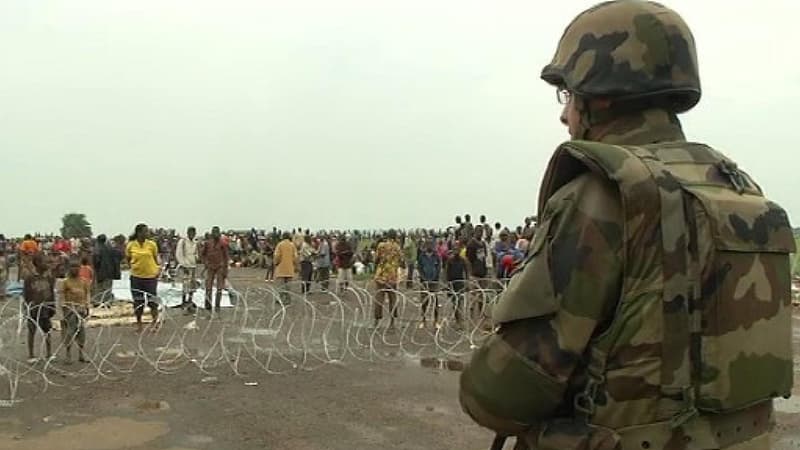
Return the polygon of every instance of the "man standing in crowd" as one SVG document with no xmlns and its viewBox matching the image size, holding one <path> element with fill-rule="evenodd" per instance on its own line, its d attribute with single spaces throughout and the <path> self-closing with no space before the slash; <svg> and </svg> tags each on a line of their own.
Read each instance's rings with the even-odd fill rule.
<svg viewBox="0 0 800 450">
<path fill-rule="evenodd" d="M 301 293 L 306 294 L 310 293 L 314 264 L 314 262 L 317 256 L 317 250 L 312 246 L 310 234 L 305 234 L 299 250 L 301 283 Z"/>
<path fill-rule="evenodd" d="M 299 251 L 304 241 L 304 235 L 302 229 L 303 228 L 297 228 L 294 233 L 293 240 L 293 241 L 295 245 L 298 250 Z"/>
<path fill-rule="evenodd" d="M 69 240 L 69 247 L 71 250 L 71 255 L 75 256 L 80 255 L 82 244 L 80 239 L 76 237 L 74 237 Z"/>
<path fill-rule="evenodd" d="M 489 239 L 490 259 L 492 260 L 492 264 L 496 269 L 499 264 L 495 250 L 497 246 L 500 241 L 500 235 L 502 230 L 502 226 L 498 221 L 494 225 L 494 233 L 493 231 L 490 241 Z M 496 277 L 496 270 L 495 275 Z"/>
<path fill-rule="evenodd" d="M 407 270 L 406 287 L 407 289 L 411 289 L 413 285 L 414 270 L 417 264 L 418 251 L 417 247 L 416 238 L 414 235 L 409 233 L 405 238 L 405 241 L 403 247 L 403 254 L 405 261 Z"/>
<path fill-rule="evenodd" d="M 330 271 L 331 265 L 331 253 L 330 246 L 327 235 L 323 234 L 319 238 L 320 240 L 316 262 L 318 274 L 318 278 L 322 291 L 327 291 L 329 286 Z"/>
<path fill-rule="evenodd" d="M 524 226 L 521 232 L 521 238 L 529 241 L 532 237 L 534 232 L 534 227 L 532 223 L 533 221 L 531 217 L 525 217 L 524 222 Z"/>
<path fill-rule="evenodd" d="M 439 283 L 442 263 L 440 258 L 434 247 L 433 240 L 427 240 L 424 245 L 424 250 L 419 256 L 418 262 L 420 279 L 422 283 L 425 297 L 422 302 L 421 321 L 420 327 L 424 328 L 426 324 L 427 312 L 431 300 L 433 304 L 434 327 L 438 327 L 439 321 L 440 305 L 438 298 Z"/>
<path fill-rule="evenodd" d="M 398 313 L 396 306 L 397 291 L 398 285 L 398 271 L 403 264 L 403 258 L 402 251 L 396 240 L 398 236 L 394 230 L 389 230 L 386 235 L 387 239 L 378 245 L 376 251 L 376 270 L 374 278 L 377 289 L 374 302 L 374 324 L 376 328 L 383 317 L 383 304 L 388 298 L 390 317 L 390 328 L 394 328 L 394 323 Z"/>
<path fill-rule="evenodd" d="M 483 289 L 487 288 L 488 263 L 489 255 L 487 251 L 487 246 L 483 238 L 483 231 L 482 226 L 478 225 L 473 232 L 473 236 L 467 244 L 466 253 L 466 258 L 469 263 L 471 278 L 476 281 L 480 290 L 474 292 L 474 297 L 469 304 L 470 317 L 473 319 L 483 314 L 484 309 L 484 294 Z"/>
<path fill-rule="evenodd" d="M 289 304 L 291 300 L 288 291 L 288 284 L 294 278 L 296 268 L 298 264 L 298 249 L 292 240 L 291 233 L 284 232 L 281 242 L 276 246 L 274 254 L 275 277 L 280 283 L 279 287 L 281 299 L 284 304 Z"/>
<path fill-rule="evenodd" d="M 456 239 L 460 238 L 460 234 L 463 228 L 463 224 L 461 216 L 456 216 L 455 219 L 455 227 L 452 228 L 452 231 Z M 450 229 L 449 227 L 448 230 Z"/>
<path fill-rule="evenodd" d="M 187 230 L 187 235 L 183 237 L 178 241 L 175 252 L 177 262 L 180 268 L 182 276 L 182 306 L 185 310 L 185 314 L 195 314 L 196 308 L 193 300 L 193 296 L 196 286 L 196 272 L 198 256 L 198 245 L 196 239 L 196 230 L 194 226 L 190 226 Z"/>
<path fill-rule="evenodd" d="M 23 296 L 25 304 L 25 316 L 27 323 L 27 343 L 29 359 L 33 360 L 35 356 L 34 349 L 36 331 L 40 330 L 44 337 L 46 355 L 48 359 L 52 356 L 51 339 L 50 332 L 52 328 L 52 318 L 55 313 L 55 280 L 49 271 L 43 254 L 35 253 L 31 258 L 32 272 L 25 277 L 24 281 Z"/>
<path fill-rule="evenodd" d="M 463 316 L 462 312 L 464 305 L 464 299 L 466 295 L 467 280 L 471 271 L 468 260 L 462 254 L 463 246 L 462 241 L 458 240 L 448 254 L 448 256 L 444 263 L 446 280 L 448 284 L 448 294 L 454 309 L 454 314 L 457 328 L 462 327 L 463 321 Z"/>
<path fill-rule="evenodd" d="M 117 280 L 121 278 L 120 263 L 122 259 L 122 253 L 117 249 L 109 246 L 106 235 L 102 234 L 97 237 L 97 241 L 93 258 L 93 263 L 96 281 L 94 298 L 98 300 L 98 303 L 102 303 L 113 298 L 112 290 L 113 280 Z"/>
<path fill-rule="evenodd" d="M 35 269 L 33 263 L 33 256 L 40 251 L 39 245 L 30 234 L 26 234 L 23 241 L 18 248 L 18 266 L 17 281 L 24 281 L 26 277 L 34 273 Z"/>
<path fill-rule="evenodd" d="M 336 261 L 338 272 L 338 277 L 339 291 L 343 292 L 349 288 L 349 286 L 353 279 L 353 272 L 354 258 L 355 254 L 349 236 L 345 234 L 340 237 L 336 244 L 335 255 L 336 253 Z"/>
<path fill-rule="evenodd" d="M 465 243 L 472 238 L 474 230 L 474 226 L 471 221 L 471 218 L 470 214 L 464 214 L 464 222 L 460 231 L 458 239 Z"/>
<path fill-rule="evenodd" d="M 201 257 L 205 266 L 206 271 L 205 288 L 205 309 L 210 312 L 212 311 L 211 298 L 211 294 L 213 290 L 215 281 L 217 287 L 214 306 L 214 311 L 220 313 L 221 302 L 223 291 L 228 273 L 229 257 L 227 245 L 221 239 L 221 233 L 218 226 L 213 226 L 211 234 L 211 239 L 205 241 L 202 248 Z"/>
<path fill-rule="evenodd" d="M 482 226 L 477 226 L 474 231 L 472 237 L 468 242 L 466 250 L 466 257 L 470 264 L 472 277 L 478 280 L 486 279 L 487 273 L 487 258 L 486 247 L 483 238 Z"/>
<path fill-rule="evenodd" d="M 491 226 L 487 223 L 487 219 L 485 215 L 481 215 L 479 219 L 481 228 L 483 232 L 482 239 L 486 242 L 490 242 L 492 238 L 492 230 Z"/>
</svg>

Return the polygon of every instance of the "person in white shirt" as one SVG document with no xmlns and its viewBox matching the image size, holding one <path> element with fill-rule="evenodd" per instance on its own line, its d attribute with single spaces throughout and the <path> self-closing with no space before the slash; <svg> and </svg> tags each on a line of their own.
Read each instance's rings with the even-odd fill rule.
<svg viewBox="0 0 800 450">
<path fill-rule="evenodd" d="M 81 246 L 81 241 L 77 238 L 71 238 L 70 241 L 70 251 L 72 255 L 78 255 L 80 254 Z"/>
<path fill-rule="evenodd" d="M 492 259 L 492 267 L 498 267 L 499 261 L 497 261 L 497 257 L 496 252 L 498 242 L 500 242 L 500 235 L 502 227 L 498 221 L 495 225 L 495 230 L 491 237 L 489 241 L 489 245 L 490 253 L 487 253 L 492 256 L 486 259 Z"/>
<path fill-rule="evenodd" d="M 195 227 L 191 226 L 187 230 L 187 236 L 181 238 L 178 242 L 176 249 L 176 259 L 182 273 L 182 285 L 183 291 L 182 302 L 182 306 L 185 310 L 186 314 L 193 314 L 196 308 L 192 298 L 196 288 L 196 272 L 198 256 L 198 249 L 195 237 L 196 233 Z"/>
</svg>

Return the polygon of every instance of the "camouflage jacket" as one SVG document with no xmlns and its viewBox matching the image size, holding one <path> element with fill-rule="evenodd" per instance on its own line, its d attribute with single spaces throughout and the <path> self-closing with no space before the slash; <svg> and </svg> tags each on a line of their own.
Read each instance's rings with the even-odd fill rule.
<svg viewBox="0 0 800 450">
<path fill-rule="evenodd" d="M 659 111 L 650 111 L 610 123 L 596 142 L 574 141 L 563 144 L 552 159 L 540 193 L 539 224 L 524 265 L 514 276 L 492 313 L 499 330 L 476 352 L 461 378 L 460 400 L 463 408 L 476 422 L 501 434 L 521 436 L 525 446 L 533 449 L 726 448 L 767 434 L 771 421 L 771 397 L 789 394 L 792 384 L 791 330 L 788 253 L 795 248 L 786 212 L 764 198 L 755 182 L 723 155 L 705 146 L 686 142 L 676 116 Z"/>
</svg>

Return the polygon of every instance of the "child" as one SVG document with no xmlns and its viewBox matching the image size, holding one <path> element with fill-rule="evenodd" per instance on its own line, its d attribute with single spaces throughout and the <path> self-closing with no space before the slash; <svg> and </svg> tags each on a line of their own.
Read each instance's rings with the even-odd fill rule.
<svg viewBox="0 0 800 450">
<path fill-rule="evenodd" d="M 459 328 L 462 324 L 462 316 L 461 312 L 466 285 L 470 271 L 469 264 L 466 257 L 462 256 L 463 243 L 460 241 L 456 241 L 453 249 L 449 252 L 445 267 L 446 279 L 449 286 L 448 296 L 451 300 L 454 306 L 456 323 Z"/>
<path fill-rule="evenodd" d="M 425 299 L 422 303 L 422 322 L 419 327 L 424 329 L 426 322 L 426 316 L 429 303 L 432 297 L 434 301 L 434 326 L 438 328 L 439 307 L 440 309 L 437 293 L 440 276 L 441 260 L 434 248 L 433 242 L 427 241 L 423 251 L 419 256 L 418 261 L 418 267 L 420 278 L 423 284 Z"/>
<path fill-rule="evenodd" d="M 89 314 L 89 309 L 91 293 L 91 284 L 79 275 L 82 268 L 74 259 L 70 264 L 66 279 L 61 285 L 61 297 L 63 301 L 62 311 L 63 313 L 64 335 L 66 351 L 66 364 L 71 364 L 71 347 L 73 340 L 77 341 L 79 352 L 79 361 L 83 363 L 87 362 L 84 356 L 85 334 L 85 322 Z"/>
<path fill-rule="evenodd" d="M 55 311 L 54 279 L 50 274 L 43 254 L 37 252 L 32 258 L 33 272 L 25 279 L 23 295 L 27 314 L 28 335 L 27 339 L 29 359 L 34 360 L 34 340 L 37 329 L 43 333 L 46 346 L 46 358 L 51 359 L 51 345 L 50 332 L 52 325 L 51 319 Z"/>
<path fill-rule="evenodd" d="M 81 262 L 78 275 L 79 275 L 79 278 L 87 282 L 90 287 L 94 280 L 94 272 L 93 268 L 90 263 L 88 256 L 84 256 L 81 260 Z"/>
<path fill-rule="evenodd" d="M 264 258 L 264 265 L 266 269 L 265 281 L 270 282 L 273 280 L 274 272 L 274 248 L 268 239 L 264 244 L 263 250 Z"/>
</svg>

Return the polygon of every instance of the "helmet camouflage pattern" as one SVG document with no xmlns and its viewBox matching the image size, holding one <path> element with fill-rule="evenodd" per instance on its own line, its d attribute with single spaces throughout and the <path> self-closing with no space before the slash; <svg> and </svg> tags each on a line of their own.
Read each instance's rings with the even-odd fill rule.
<svg viewBox="0 0 800 450">
<path fill-rule="evenodd" d="M 675 113 L 687 111 L 697 104 L 701 95 L 695 41 L 688 26 L 676 12 L 656 2 L 637 0 L 616 0 L 599 4 L 579 14 L 565 30 L 553 59 L 542 71 L 541 77 L 548 83 L 565 88 L 584 98 L 603 97 L 619 100 L 634 100 L 648 98 L 658 98 L 667 102 L 662 104 Z"/>
</svg>

